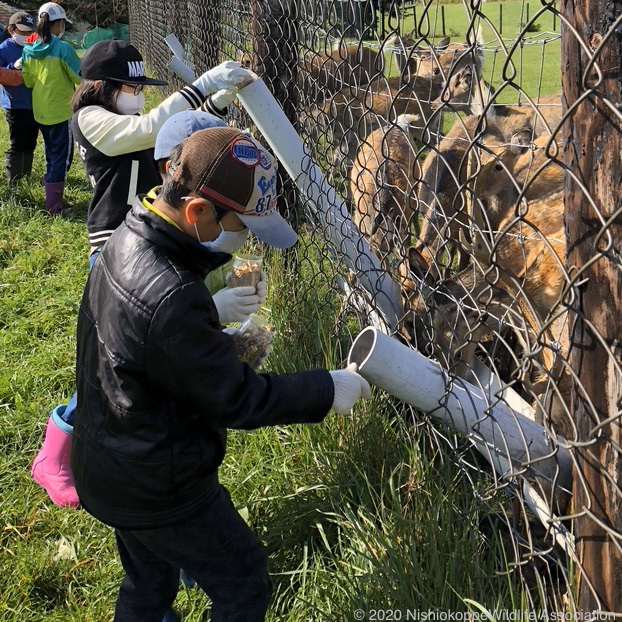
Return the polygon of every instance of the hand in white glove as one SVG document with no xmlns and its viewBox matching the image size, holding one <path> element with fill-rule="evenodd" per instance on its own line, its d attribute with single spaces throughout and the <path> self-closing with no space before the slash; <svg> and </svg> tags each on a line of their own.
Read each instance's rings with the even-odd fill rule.
<svg viewBox="0 0 622 622">
<path fill-rule="evenodd" d="M 16 60 L 13 64 L 13 68 L 16 70 L 21 70 L 22 68 L 22 64 L 23 62 L 21 57 L 17 59 Z"/>
<path fill-rule="evenodd" d="M 236 99 L 238 90 L 235 88 L 231 88 L 229 89 L 222 89 L 218 91 L 210 97 L 213 106 L 219 110 L 224 110 Z"/>
<path fill-rule="evenodd" d="M 331 408 L 338 414 L 344 414 L 348 413 L 359 399 L 367 399 L 371 396 L 370 386 L 366 380 L 355 371 L 357 367 L 355 363 L 351 363 L 346 369 L 329 371 L 334 384 L 334 400 Z"/>
<path fill-rule="evenodd" d="M 249 70 L 242 67 L 240 63 L 235 61 L 226 61 L 201 75 L 193 84 L 196 87 L 206 96 L 221 90 L 235 88 L 241 88 L 249 84 L 257 78 L 256 74 Z"/>
<path fill-rule="evenodd" d="M 260 297 L 257 295 L 255 287 L 249 286 L 244 287 L 226 288 L 220 290 L 213 295 L 213 299 L 216 306 L 221 324 L 228 324 L 234 322 L 243 322 L 247 320 L 250 314 L 257 312 L 261 306 L 260 301 Z"/>
<path fill-rule="evenodd" d="M 266 276 L 265 272 L 261 272 L 260 279 L 256 286 L 256 292 L 259 298 L 259 303 L 261 307 L 265 302 L 267 297 L 267 293 Z"/>
</svg>

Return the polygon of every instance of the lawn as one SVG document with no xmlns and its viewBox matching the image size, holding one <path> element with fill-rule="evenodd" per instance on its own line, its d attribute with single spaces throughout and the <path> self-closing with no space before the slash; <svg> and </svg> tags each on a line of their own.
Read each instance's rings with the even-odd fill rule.
<svg viewBox="0 0 622 622">
<path fill-rule="evenodd" d="M 484 78 L 496 88 L 504 87 L 498 98 L 498 103 L 516 103 L 519 99 L 518 88 L 531 97 L 558 92 L 561 88 L 560 41 L 559 35 L 560 21 L 549 8 L 538 3 L 511 0 L 506 2 L 484 2 L 476 15 L 468 11 L 463 3 L 440 4 L 436 2 L 425 4 L 419 2 L 407 5 L 403 10 L 403 22 L 400 26 L 402 33 L 410 33 L 417 27 L 418 36 L 426 41 L 435 43 L 448 35 L 452 43 L 465 42 L 470 28 L 472 38 L 479 29 L 485 54 Z M 386 16 L 385 23 L 385 32 L 390 32 L 396 25 Z"/>
</svg>

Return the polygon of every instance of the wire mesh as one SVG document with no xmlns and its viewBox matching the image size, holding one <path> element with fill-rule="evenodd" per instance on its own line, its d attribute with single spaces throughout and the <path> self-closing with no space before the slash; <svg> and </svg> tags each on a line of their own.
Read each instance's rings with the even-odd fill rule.
<svg viewBox="0 0 622 622">
<path fill-rule="evenodd" d="M 605 336 L 580 304 L 589 266 L 596 261 L 608 265 L 615 278 L 603 300 L 618 301 L 620 261 L 618 241 L 620 210 L 608 214 L 599 196 L 591 196 L 573 158 L 564 155 L 573 106 L 562 102 L 561 86 L 570 61 L 563 54 L 561 31 L 588 55 L 588 67 L 599 79 L 578 84 L 578 101 L 596 93 L 609 67 L 600 68 L 598 55 L 607 41 L 615 41 L 620 19 L 611 19 L 606 33 L 596 41 L 586 41 L 552 3 L 472 3 L 270 0 L 130 0 L 131 36 L 154 72 L 178 83 L 166 66 L 171 56 L 162 38 L 175 33 L 199 73 L 226 59 L 236 59 L 260 74 L 302 138 L 305 150 L 341 197 L 362 240 L 358 252 L 371 254 L 401 291 L 397 322 L 389 318 L 373 292 L 357 278 L 357 259 L 346 265 L 348 227 L 338 229 L 313 202 L 284 185 L 284 212 L 303 234 L 306 243 L 291 260 L 309 275 L 308 291 L 321 283 L 341 300 L 335 322 L 355 317 L 360 329 L 373 324 L 402 343 L 436 360 L 448 372 L 446 389 L 437 406 L 444 408 L 458 387 L 468 384 L 488 397 L 485 412 L 466 434 L 455 434 L 413 408 L 405 407 L 417 430 L 458 465 L 475 498 L 486 508 L 478 525 L 504 553 L 498 572 L 510 574 L 524 589 L 525 609 L 569 616 L 591 603 L 592 611 L 611 614 L 620 601 L 604 595 L 601 571 L 583 561 L 589 555 L 609 559 L 618 572 L 611 584 L 620 588 L 620 533 L 619 427 L 620 357 L 612 313 Z M 479 423 L 495 417 L 500 403 L 540 424 L 547 450 L 494 469 L 490 452 L 509 457 L 508 439 L 501 438 L 488 454 L 477 445 Z M 589 232 L 592 255 L 584 265 L 570 264 L 567 213 L 569 183 L 595 213 Z M 576 330 L 579 325 L 591 335 L 588 347 L 601 348 L 601 361 L 611 371 L 607 392 L 610 411 L 601 413 L 586 382 Z M 619 135 L 621 124 L 618 92 L 601 106 Z M 607 486 L 594 492 L 583 467 L 588 461 Z M 240 106 L 232 110 L 231 123 L 252 128 L 250 118 Z M 559 465 L 546 477 L 538 476 L 538 466 L 552 458 Z M 600 533 L 595 554 L 583 534 Z M 577 411 L 594 425 L 582 435 Z M 618 514 L 600 508 L 606 494 Z"/>
</svg>

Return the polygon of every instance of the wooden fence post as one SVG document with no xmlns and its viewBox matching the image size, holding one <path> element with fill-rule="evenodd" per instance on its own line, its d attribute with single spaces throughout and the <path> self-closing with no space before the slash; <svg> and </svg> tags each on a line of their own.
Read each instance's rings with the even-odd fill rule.
<svg viewBox="0 0 622 622">
<path fill-rule="evenodd" d="M 562 63 L 563 111 L 571 111 L 563 126 L 564 160 L 572 174 L 566 177 L 565 210 L 569 271 L 574 280 L 573 297 L 566 298 L 570 308 L 570 363 L 576 378 L 571 409 L 574 414 L 578 445 L 575 450 L 576 463 L 573 498 L 574 532 L 577 544 L 576 587 L 575 599 L 580 612 L 602 611 L 622 613 L 622 445 L 621 410 L 622 406 L 621 339 L 622 313 L 622 257 L 620 253 L 622 234 L 620 175 L 622 168 L 622 124 L 620 115 L 622 42 L 610 28 L 620 13 L 620 5 L 606 0 L 564 0 L 562 13 L 575 32 L 562 21 Z"/>
</svg>

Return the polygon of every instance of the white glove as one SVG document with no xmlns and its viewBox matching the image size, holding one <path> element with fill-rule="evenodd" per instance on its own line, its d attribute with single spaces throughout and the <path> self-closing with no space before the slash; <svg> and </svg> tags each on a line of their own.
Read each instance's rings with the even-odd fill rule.
<svg viewBox="0 0 622 622">
<path fill-rule="evenodd" d="M 265 303 L 267 296 L 266 274 L 263 272 L 261 272 L 260 280 L 256 286 L 256 293 L 259 298 L 259 303 L 261 307 Z"/>
<path fill-rule="evenodd" d="M 234 88 L 241 88 L 254 81 L 258 77 L 253 72 L 242 67 L 240 63 L 235 61 L 226 61 L 209 70 L 192 83 L 196 87 L 206 96 L 216 92 L 216 91 Z"/>
<path fill-rule="evenodd" d="M 211 101 L 215 108 L 219 110 L 224 110 L 236 99 L 238 90 L 235 88 L 231 88 L 229 89 L 222 89 L 218 91 L 210 97 Z"/>
<path fill-rule="evenodd" d="M 13 68 L 16 70 L 21 70 L 22 68 L 22 64 L 23 62 L 21 57 L 19 57 L 13 64 Z"/>
<path fill-rule="evenodd" d="M 343 414 L 348 413 L 359 399 L 368 399 L 371 394 L 370 386 L 366 380 L 355 371 L 357 367 L 355 363 L 351 363 L 346 369 L 340 370 L 334 370 L 329 372 L 334 384 L 334 400 L 331 408 L 338 414 Z"/>
<path fill-rule="evenodd" d="M 212 297 L 218 312 L 221 324 L 227 324 L 235 322 L 243 322 L 247 320 L 250 314 L 257 312 L 261 306 L 260 301 L 260 297 L 257 295 L 255 287 L 248 286 L 232 288 L 226 287 L 215 293 Z"/>
</svg>

